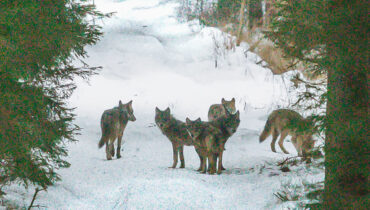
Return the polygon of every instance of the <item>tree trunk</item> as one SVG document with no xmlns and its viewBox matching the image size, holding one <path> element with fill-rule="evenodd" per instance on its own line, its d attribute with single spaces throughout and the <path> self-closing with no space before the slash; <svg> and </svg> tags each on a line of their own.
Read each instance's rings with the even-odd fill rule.
<svg viewBox="0 0 370 210">
<path fill-rule="evenodd" d="M 246 0 L 241 0 L 242 2 L 241 1 L 241 6 L 239 16 L 239 25 L 237 33 L 237 41 L 236 45 L 239 46 L 240 46 L 242 31 L 244 23 L 244 11 Z"/>
<path fill-rule="evenodd" d="M 368 75 L 367 71 L 368 67 L 367 34 L 368 28 L 366 2 L 362 5 L 356 2 L 346 3 L 338 2 L 331 3 L 328 10 L 329 20 L 327 30 L 330 39 L 327 40 L 327 45 L 329 58 L 328 81 L 327 124 L 327 129 L 325 147 L 325 178 L 324 209 L 369 209 L 368 195 L 369 165 L 368 163 L 369 157 L 368 131 L 367 127 L 368 123 Z"/>
<path fill-rule="evenodd" d="M 274 13 L 274 8 L 275 0 L 265 0 L 265 13 L 262 15 L 264 15 L 264 19 L 263 19 L 264 21 L 263 26 L 265 27 L 269 25 L 271 21 L 272 16 Z"/>
<path fill-rule="evenodd" d="M 252 29 L 253 27 L 257 27 L 261 26 L 262 22 L 262 0 L 249 0 L 249 10 L 250 8 L 249 15 L 249 28 Z"/>
</svg>

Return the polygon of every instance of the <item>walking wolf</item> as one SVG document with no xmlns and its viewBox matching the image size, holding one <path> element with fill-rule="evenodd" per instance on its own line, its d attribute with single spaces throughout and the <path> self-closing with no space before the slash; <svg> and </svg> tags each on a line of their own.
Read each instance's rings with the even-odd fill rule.
<svg viewBox="0 0 370 210">
<path fill-rule="evenodd" d="M 116 138 L 118 138 L 117 149 L 117 158 L 121 158 L 120 151 L 123 133 L 128 121 L 135 121 L 136 119 L 133 113 L 132 100 L 126 104 L 122 104 L 120 99 L 118 107 L 114 107 L 113 109 L 105 110 L 102 115 L 101 120 L 101 124 L 102 136 L 97 147 L 101 148 L 106 143 L 106 156 L 107 160 L 111 160 L 114 155 L 114 142 Z"/>
<path fill-rule="evenodd" d="M 292 139 L 291 140 L 297 151 L 299 156 L 305 156 L 310 153 L 314 146 L 315 142 L 312 138 L 313 132 L 313 125 L 311 120 L 303 118 L 300 114 L 292 110 L 286 109 L 279 109 L 272 112 L 269 116 L 266 123 L 263 131 L 260 136 L 259 141 L 262 142 L 270 135 L 272 134 L 271 150 L 276 153 L 275 142 L 280 134 L 280 139 L 278 143 L 281 149 L 284 153 L 289 154 L 289 152 L 283 147 L 283 142 L 287 135 L 291 135 Z"/>
<path fill-rule="evenodd" d="M 210 106 L 208 113 L 208 119 L 209 121 L 213 121 L 216 119 L 221 117 L 222 116 L 226 116 L 226 110 L 230 113 L 234 113 L 236 112 L 235 103 L 235 98 L 231 98 L 233 99 L 229 101 L 226 101 L 223 97 L 221 101 L 223 103 L 219 104 L 214 104 Z"/>
<path fill-rule="evenodd" d="M 156 125 L 157 125 L 165 136 L 171 141 L 173 149 L 173 164 L 171 168 L 176 168 L 178 160 L 178 154 L 179 152 L 181 164 L 179 168 L 184 168 L 185 164 L 183 152 L 184 145 L 188 146 L 193 145 L 193 141 L 187 132 L 185 123 L 181 121 L 174 118 L 171 114 L 169 108 L 163 111 L 159 110 L 156 106 L 155 121 Z"/>
</svg>

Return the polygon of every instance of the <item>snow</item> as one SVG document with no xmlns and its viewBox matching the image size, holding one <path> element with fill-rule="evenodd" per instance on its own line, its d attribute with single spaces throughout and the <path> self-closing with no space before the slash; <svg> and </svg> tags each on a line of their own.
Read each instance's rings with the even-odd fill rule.
<svg viewBox="0 0 370 210">
<path fill-rule="evenodd" d="M 218 68 L 215 68 L 215 43 L 212 36 L 221 42 L 225 35 L 216 28 L 202 28 L 193 23 L 181 23 L 176 19 L 177 1 L 143 0 L 95 0 L 98 9 L 104 12 L 117 12 L 112 18 L 101 21 L 105 35 L 97 45 L 88 48 L 89 59 L 84 60 L 92 66 L 102 66 L 103 70 L 88 83 L 78 79 L 78 87 L 70 101 L 71 106 L 76 107 L 77 118 L 76 123 L 84 129 L 78 143 L 70 144 L 68 161 L 72 164 L 70 168 L 58 170 L 63 180 L 48 188 L 48 192 L 40 192 L 35 203 L 49 209 L 279 209 L 283 207 L 273 194 L 280 189 L 283 180 L 299 179 L 308 176 L 309 167 L 301 166 L 296 174 L 285 174 L 277 169 L 275 162 L 289 156 L 278 150 L 278 154 L 270 151 L 269 140 L 259 145 L 258 137 L 270 112 L 279 106 L 287 106 L 290 97 L 287 92 L 284 76 L 274 76 L 270 71 L 255 64 L 259 57 L 251 53 L 245 53 L 245 44 L 218 58 Z M 241 123 L 236 134 L 228 140 L 224 157 L 224 166 L 228 169 L 221 175 L 198 174 L 199 159 L 193 147 L 184 147 L 186 169 L 168 169 L 172 162 L 172 147 L 169 141 L 154 125 L 155 106 L 161 109 L 170 108 L 173 115 L 180 120 L 201 118 L 206 121 L 209 105 L 220 102 L 223 97 L 228 100 L 235 96 L 237 109 L 241 110 Z M 100 138 L 100 117 L 104 110 L 117 106 L 120 99 L 124 104 L 132 99 L 136 122 L 129 122 L 124 134 L 122 159 L 105 160 L 105 149 L 98 149 L 97 144 Z M 32 198 L 33 189 L 25 190 L 18 186 L 9 186 L 6 198 L 21 206 L 28 206 Z M 292 143 L 286 142 L 285 146 L 293 155 L 297 155 Z"/>
</svg>

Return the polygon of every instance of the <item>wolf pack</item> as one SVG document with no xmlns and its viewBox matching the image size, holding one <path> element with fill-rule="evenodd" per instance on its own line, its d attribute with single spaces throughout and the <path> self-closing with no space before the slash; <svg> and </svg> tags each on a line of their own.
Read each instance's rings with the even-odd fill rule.
<svg viewBox="0 0 370 210">
<path fill-rule="evenodd" d="M 222 163 L 222 159 L 225 149 L 225 145 L 228 140 L 238 129 L 240 122 L 240 112 L 236 110 L 235 103 L 235 97 L 228 101 L 222 98 L 221 103 L 211 105 L 208 112 L 208 121 L 203 121 L 199 118 L 193 120 L 186 118 L 185 122 L 176 119 L 171 113 L 170 107 L 163 110 L 155 107 L 155 123 L 160 130 L 171 142 L 173 151 L 173 165 L 169 168 L 176 168 L 178 161 L 180 157 L 180 168 L 185 168 L 184 150 L 184 146 L 193 146 L 200 159 L 200 165 L 197 171 L 203 173 L 216 174 L 221 174 L 225 169 Z M 297 151 L 298 155 L 306 159 L 310 159 L 310 154 L 315 144 L 312 119 L 303 117 L 295 111 L 288 109 L 276 109 L 269 115 L 263 130 L 259 137 L 260 144 L 272 134 L 271 150 L 276 153 L 275 144 L 280 135 L 278 145 L 285 154 L 290 154 L 284 147 L 283 143 L 285 138 L 289 135 L 291 136 L 291 141 Z M 101 126 L 102 136 L 98 144 L 99 149 L 106 144 L 106 159 L 110 161 L 115 154 L 114 143 L 117 138 L 116 158 L 122 158 L 120 153 L 123 134 L 128 121 L 136 121 L 132 105 L 132 100 L 125 104 L 123 104 L 120 99 L 118 106 L 103 112 L 101 119 Z"/>
</svg>

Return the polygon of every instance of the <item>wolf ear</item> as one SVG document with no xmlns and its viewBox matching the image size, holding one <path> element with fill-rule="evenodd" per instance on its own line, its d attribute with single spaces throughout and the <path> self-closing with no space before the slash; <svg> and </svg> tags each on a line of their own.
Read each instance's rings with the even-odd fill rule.
<svg viewBox="0 0 370 210">
<path fill-rule="evenodd" d="M 122 107 L 123 105 L 121 100 L 119 100 L 119 107 Z"/>
<path fill-rule="evenodd" d="M 223 97 L 221 101 L 223 105 L 225 103 L 226 103 L 225 99 Z"/>
<path fill-rule="evenodd" d="M 170 108 L 168 106 L 167 109 L 164 111 L 169 114 L 170 114 Z"/>
<path fill-rule="evenodd" d="M 159 113 L 160 111 L 157 106 L 155 109 L 156 113 Z"/>
<path fill-rule="evenodd" d="M 196 119 L 197 122 L 201 122 L 201 118 L 199 117 L 200 118 Z"/>
<path fill-rule="evenodd" d="M 191 122 L 191 121 L 187 116 L 186 120 L 186 124 L 190 124 Z"/>
<path fill-rule="evenodd" d="M 236 117 L 239 118 L 240 118 L 240 114 L 239 109 L 235 114 Z"/>
<path fill-rule="evenodd" d="M 131 99 L 127 104 L 131 106 L 131 105 L 133 101 Z"/>
<path fill-rule="evenodd" d="M 235 98 L 232 98 L 231 102 L 235 103 Z"/>
</svg>

